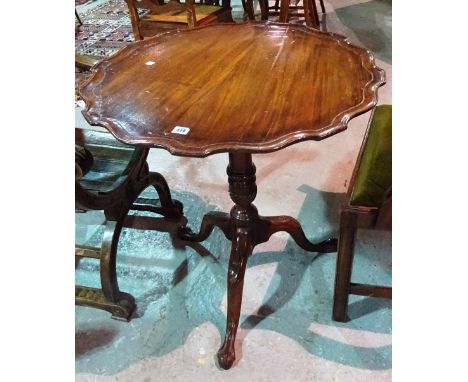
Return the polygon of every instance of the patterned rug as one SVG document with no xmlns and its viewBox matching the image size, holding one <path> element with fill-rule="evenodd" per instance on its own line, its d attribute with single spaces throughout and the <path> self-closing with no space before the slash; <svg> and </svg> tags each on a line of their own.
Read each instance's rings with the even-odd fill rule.
<svg viewBox="0 0 468 382">
<path fill-rule="evenodd" d="M 124 0 L 111 0 L 86 11 L 79 12 L 82 25 L 76 26 L 75 41 L 75 52 L 78 54 L 102 58 L 110 56 L 134 40 L 127 6 Z M 88 72 L 75 68 L 75 101 L 79 100 L 78 89 L 86 80 L 89 76 Z M 97 1 L 95 0 L 77 0 L 82 4 Z"/>
<path fill-rule="evenodd" d="M 90 9 L 82 11 L 78 8 L 79 15 L 83 24 L 80 26 L 76 24 L 75 43 L 75 52 L 78 54 L 102 58 L 111 56 L 125 46 L 134 41 L 128 9 L 124 0 L 109 0 Z M 78 91 L 79 86 L 89 77 L 88 73 L 75 68 L 75 100 L 79 100 Z M 232 5 L 232 13 L 235 21 L 243 21 L 244 14 L 242 6 L 234 1 Z M 96 0 L 75 0 L 77 4 L 82 4 L 98 1 Z M 146 11 L 142 10 L 141 15 Z"/>
<path fill-rule="evenodd" d="M 79 14 L 83 24 L 77 28 L 75 39 L 75 53 L 97 57 L 106 57 L 115 53 L 124 46 L 134 41 L 128 9 L 124 0 L 111 0 Z M 232 4 L 232 13 L 235 21 L 243 21 L 243 10 L 239 0 L 239 5 Z M 146 11 L 142 10 L 138 13 L 142 14 Z"/>
<path fill-rule="evenodd" d="M 106 57 L 115 53 L 130 42 L 134 41 L 131 26 L 127 5 L 124 0 L 110 0 L 110 1 L 100 5 L 86 12 L 79 14 L 83 23 L 77 30 L 75 37 L 75 50 L 77 54 L 88 55 L 98 57 Z"/>
</svg>

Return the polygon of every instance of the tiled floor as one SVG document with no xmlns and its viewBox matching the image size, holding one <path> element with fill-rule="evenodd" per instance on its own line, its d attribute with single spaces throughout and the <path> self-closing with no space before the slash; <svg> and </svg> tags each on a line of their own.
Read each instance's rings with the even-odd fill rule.
<svg viewBox="0 0 468 382">
<path fill-rule="evenodd" d="M 135 295 L 138 306 L 136 317 L 129 323 L 112 320 L 107 312 L 76 306 L 76 381 L 387 381 L 391 381 L 391 302 L 352 296 L 349 314 L 352 320 L 344 325 L 330 320 L 336 254 L 319 256 L 303 251 L 284 233 L 275 234 L 269 242 L 258 246 L 249 261 L 246 276 L 237 350 L 238 362 L 226 372 L 216 365 L 215 356 L 224 334 L 226 305 L 226 274 L 230 242 L 217 230 L 201 245 L 185 245 L 174 237 L 174 224 L 164 228 L 160 219 L 149 221 L 141 216 L 134 221 L 147 230 L 127 229 L 123 232 L 119 250 L 118 264 L 121 289 Z M 253 156 L 257 169 L 258 194 L 255 203 L 262 215 L 292 215 L 299 219 L 309 237 L 316 240 L 336 233 L 339 203 L 344 195 L 369 115 L 365 114 L 351 121 L 348 130 L 321 142 L 302 142 L 275 153 Z M 184 203 L 186 216 L 193 227 L 198 227 L 203 213 L 214 209 L 228 211 L 231 207 L 225 173 L 227 154 L 219 154 L 203 159 L 178 158 L 162 150 L 151 150 L 149 160 L 150 168 L 164 174 L 176 198 Z M 350 40 L 373 51 L 378 65 L 386 71 L 387 85 L 379 90 L 379 103 L 391 103 L 391 3 L 383 1 L 325 1 L 327 30 L 348 36 Z M 391 283 L 391 238 L 390 234 L 361 231 L 359 237 L 354 277 L 359 281 Z M 91 243 L 99 238 L 103 216 L 97 212 L 77 215 L 77 240 Z M 97 265 L 91 261 L 81 261 L 76 272 L 77 282 L 96 284 Z M 77 109 L 77 126 L 85 124 Z"/>
</svg>

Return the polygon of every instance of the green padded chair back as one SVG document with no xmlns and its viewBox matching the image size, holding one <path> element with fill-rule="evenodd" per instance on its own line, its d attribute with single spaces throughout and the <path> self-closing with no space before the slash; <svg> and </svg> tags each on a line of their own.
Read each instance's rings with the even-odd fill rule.
<svg viewBox="0 0 468 382">
<path fill-rule="evenodd" d="M 365 140 L 360 162 L 358 166 L 350 199 L 350 204 L 356 206 L 379 207 L 383 201 L 385 194 L 392 184 L 392 105 L 382 105 L 376 107 L 370 124 L 366 141 Z"/>
</svg>

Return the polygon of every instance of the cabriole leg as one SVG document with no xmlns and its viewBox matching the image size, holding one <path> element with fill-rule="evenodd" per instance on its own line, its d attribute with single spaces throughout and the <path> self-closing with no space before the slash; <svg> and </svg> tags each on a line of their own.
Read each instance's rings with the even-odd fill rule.
<svg viewBox="0 0 468 382">
<path fill-rule="evenodd" d="M 246 229 L 240 228 L 236 230 L 233 238 L 229 265 L 227 285 L 228 301 L 228 310 L 225 339 L 222 345 L 218 352 L 218 360 L 221 367 L 225 369 L 229 369 L 235 360 L 235 352 L 234 347 L 240 315 L 243 291 L 244 278 L 248 256 L 252 255 L 253 245 Z"/>
</svg>

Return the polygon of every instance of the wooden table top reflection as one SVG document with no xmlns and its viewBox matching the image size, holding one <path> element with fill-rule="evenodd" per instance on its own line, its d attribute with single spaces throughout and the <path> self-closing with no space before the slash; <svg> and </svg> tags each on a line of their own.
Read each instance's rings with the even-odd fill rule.
<svg viewBox="0 0 468 382">
<path fill-rule="evenodd" d="M 228 303 L 226 334 L 218 355 L 220 366 L 228 370 L 235 361 L 234 345 L 239 321 L 246 264 L 256 245 L 267 241 L 277 231 L 286 231 L 303 250 L 323 253 L 336 251 L 337 239 L 329 239 L 319 243 L 312 243 L 306 237 L 299 222 L 291 216 L 261 216 L 253 203 L 257 192 L 256 177 L 252 154 L 274 151 L 303 140 L 320 140 L 344 130 L 350 119 L 371 109 L 377 102 L 377 90 L 384 82 L 384 72 L 375 66 L 372 54 L 364 49 L 349 44 L 344 37 L 299 26 L 280 24 L 247 23 L 243 24 L 222 24 L 165 33 L 128 46 L 112 57 L 98 64 L 89 80 L 80 91 L 87 108 L 82 112 L 89 123 L 106 127 L 117 138 L 127 144 L 163 148 L 175 155 L 201 157 L 221 152 L 229 152 L 227 171 L 230 196 L 234 203 L 230 213 L 210 212 L 204 216 L 199 232 L 195 233 L 185 226 L 180 228 L 179 236 L 186 240 L 198 242 L 207 239 L 215 226 L 232 242 L 227 279 Z"/>
<path fill-rule="evenodd" d="M 345 129 L 350 118 L 369 110 L 376 102 L 376 88 L 384 83 L 384 72 L 375 66 L 373 56 L 365 49 L 349 44 L 344 37 L 298 26 L 279 24 L 247 23 L 243 24 L 223 24 L 166 33 L 144 41 L 132 44 L 96 67 L 94 75 L 80 91 L 87 105 L 85 116 L 92 123 L 105 126 L 122 142 L 164 148 L 176 155 L 202 157 L 218 152 L 240 151 L 254 153 L 275 151 L 293 143 L 307 139 L 320 140 Z M 178 126 L 189 128 L 189 132 L 185 135 L 172 131 Z"/>
</svg>

